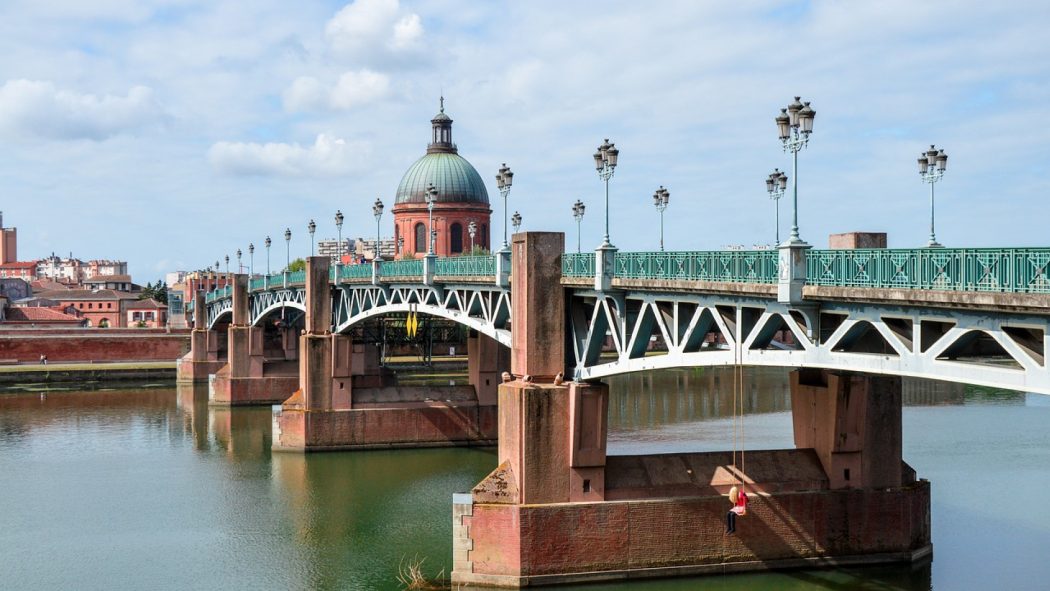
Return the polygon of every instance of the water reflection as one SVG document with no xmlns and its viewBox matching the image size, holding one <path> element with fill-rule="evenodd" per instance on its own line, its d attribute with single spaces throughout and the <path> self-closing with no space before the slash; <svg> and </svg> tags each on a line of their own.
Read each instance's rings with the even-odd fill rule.
<svg viewBox="0 0 1050 591">
<path fill-rule="evenodd" d="M 398 562 L 425 556 L 431 574 L 451 564 L 451 493 L 468 489 L 495 466 L 495 450 L 458 449 L 355 452 L 308 455 L 271 452 L 271 409 L 208 407 L 206 388 L 184 386 L 160 389 L 0 394 L 0 473 L 6 474 L 0 494 L 0 566 L 5 589 L 97 588 L 189 589 L 194 588 L 395 589 Z M 1050 516 L 1042 493 L 1050 484 L 1049 398 L 936 382 L 905 380 L 905 459 L 934 483 L 934 566 L 796 572 L 590 586 L 578 589 L 631 591 L 705 589 L 899 589 L 1018 588 L 1050 577 L 1050 566 L 1037 555 L 1050 541 Z M 733 370 L 717 368 L 638 374 L 611 379 L 610 449 L 614 454 L 728 448 L 731 444 Z M 786 370 L 749 370 L 744 382 L 749 446 L 791 447 L 790 402 Z M 1011 494 L 1024 512 L 1001 516 L 1001 484 L 1020 482 Z"/>
</svg>

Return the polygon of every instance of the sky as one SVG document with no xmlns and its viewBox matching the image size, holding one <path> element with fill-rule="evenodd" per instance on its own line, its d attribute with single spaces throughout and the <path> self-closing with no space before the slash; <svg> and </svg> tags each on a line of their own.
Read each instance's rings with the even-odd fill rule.
<svg viewBox="0 0 1050 591">
<path fill-rule="evenodd" d="M 382 234 L 392 235 L 390 208 L 402 174 L 424 151 L 442 93 L 460 151 L 487 180 L 497 236 L 504 210 L 493 177 L 504 161 L 515 173 L 508 208 L 521 213 L 525 230 L 565 231 L 568 246 L 577 241 L 571 206 L 579 198 L 588 205 L 581 232 L 585 250 L 599 245 L 604 227 L 604 187 L 593 167 L 592 153 L 605 137 L 617 144 L 620 162 L 610 183 L 610 233 L 620 250 L 657 250 L 660 221 L 651 196 L 661 184 L 671 192 L 664 233 L 667 250 L 703 250 L 774 242 L 774 207 L 763 182 L 774 167 L 791 172 L 791 160 L 777 138 L 774 117 L 798 94 L 817 111 L 811 143 L 799 155 L 799 223 L 803 240 L 823 249 L 831 232 L 887 231 L 891 248 L 922 247 L 929 236 L 929 187 L 921 182 L 914 160 L 932 143 L 949 154 L 947 175 L 937 185 L 937 238 L 952 247 L 1047 246 L 1050 185 L 1050 2 L 953 1 L 515 2 L 360 0 L 350 2 L 262 0 L 5 0 L 0 6 L 0 198 L 5 225 L 17 227 L 22 261 L 55 254 L 127 260 L 136 283 L 154 280 L 170 270 L 204 268 L 255 243 L 257 272 L 264 263 L 263 239 L 272 236 L 274 266 L 284 258 L 283 230 L 292 228 L 291 256 L 309 254 L 308 221 L 317 220 L 317 239 L 335 238 L 334 211 L 346 214 L 343 237 L 375 236 L 371 205 L 378 196 L 388 205 Z M 790 228 L 791 194 L 781 201 L 781 238 Z"/>
</svg>

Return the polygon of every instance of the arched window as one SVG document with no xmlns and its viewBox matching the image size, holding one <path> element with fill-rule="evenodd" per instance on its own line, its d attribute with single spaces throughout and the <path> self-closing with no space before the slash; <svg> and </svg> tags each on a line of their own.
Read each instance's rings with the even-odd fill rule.
<svg viewBox="0 0 1050 591">
<path fill-rule="evenodd" d="M 462 225 L 458 222 L 451 225 L 450 233 L 451 253 L 458 254 L 463 252 L 463 234 Z"/>
<path fill-rule="evenodd" d="M 426 229 L 425 225 L 421 222 L 418 222 L 415 227 L 415 242 L 414 249 L 416 253 L 423 253 L 427 252 Z"/>
<path fill-rule="evenodd" d="M 490 248 L 487 229 L 487 224 L 482 224 L 481 229 L 481 238 L 480 242 L 485 248 Z"/>
</svg>

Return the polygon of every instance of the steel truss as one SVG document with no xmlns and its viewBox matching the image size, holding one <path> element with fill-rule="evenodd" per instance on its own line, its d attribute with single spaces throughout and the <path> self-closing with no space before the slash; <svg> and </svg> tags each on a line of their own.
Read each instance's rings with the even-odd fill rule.
<svg viewBox="0 0 1050 591">
<path fill-rule="evenodd" d="M 794 307 L 758 297 L 628 291 L 604 292 L 578 290 L 569 295 L 570 331 L 577 379 L 595 379 L 618 374 L 653 369 L 734 364 L 820 368 L 928 378 L 1050 394 L 1050 374 L 1045 361 L 1050 348 L 1050 309 L 1046 315 L 1002 313 L 940 307 L 823 302 Z"/>
</svg>

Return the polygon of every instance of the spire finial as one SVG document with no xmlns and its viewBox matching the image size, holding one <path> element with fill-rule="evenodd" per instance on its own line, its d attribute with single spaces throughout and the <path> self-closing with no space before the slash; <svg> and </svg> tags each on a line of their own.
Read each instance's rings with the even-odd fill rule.
<svg viewBox="0 0 1050 591">
<path fill-rule="evenodd" d="M 443 113 L 444 113 L 444 103 L 443 92 L 442 95 L 440 97 L 440 112 Z"/>
</svg>

